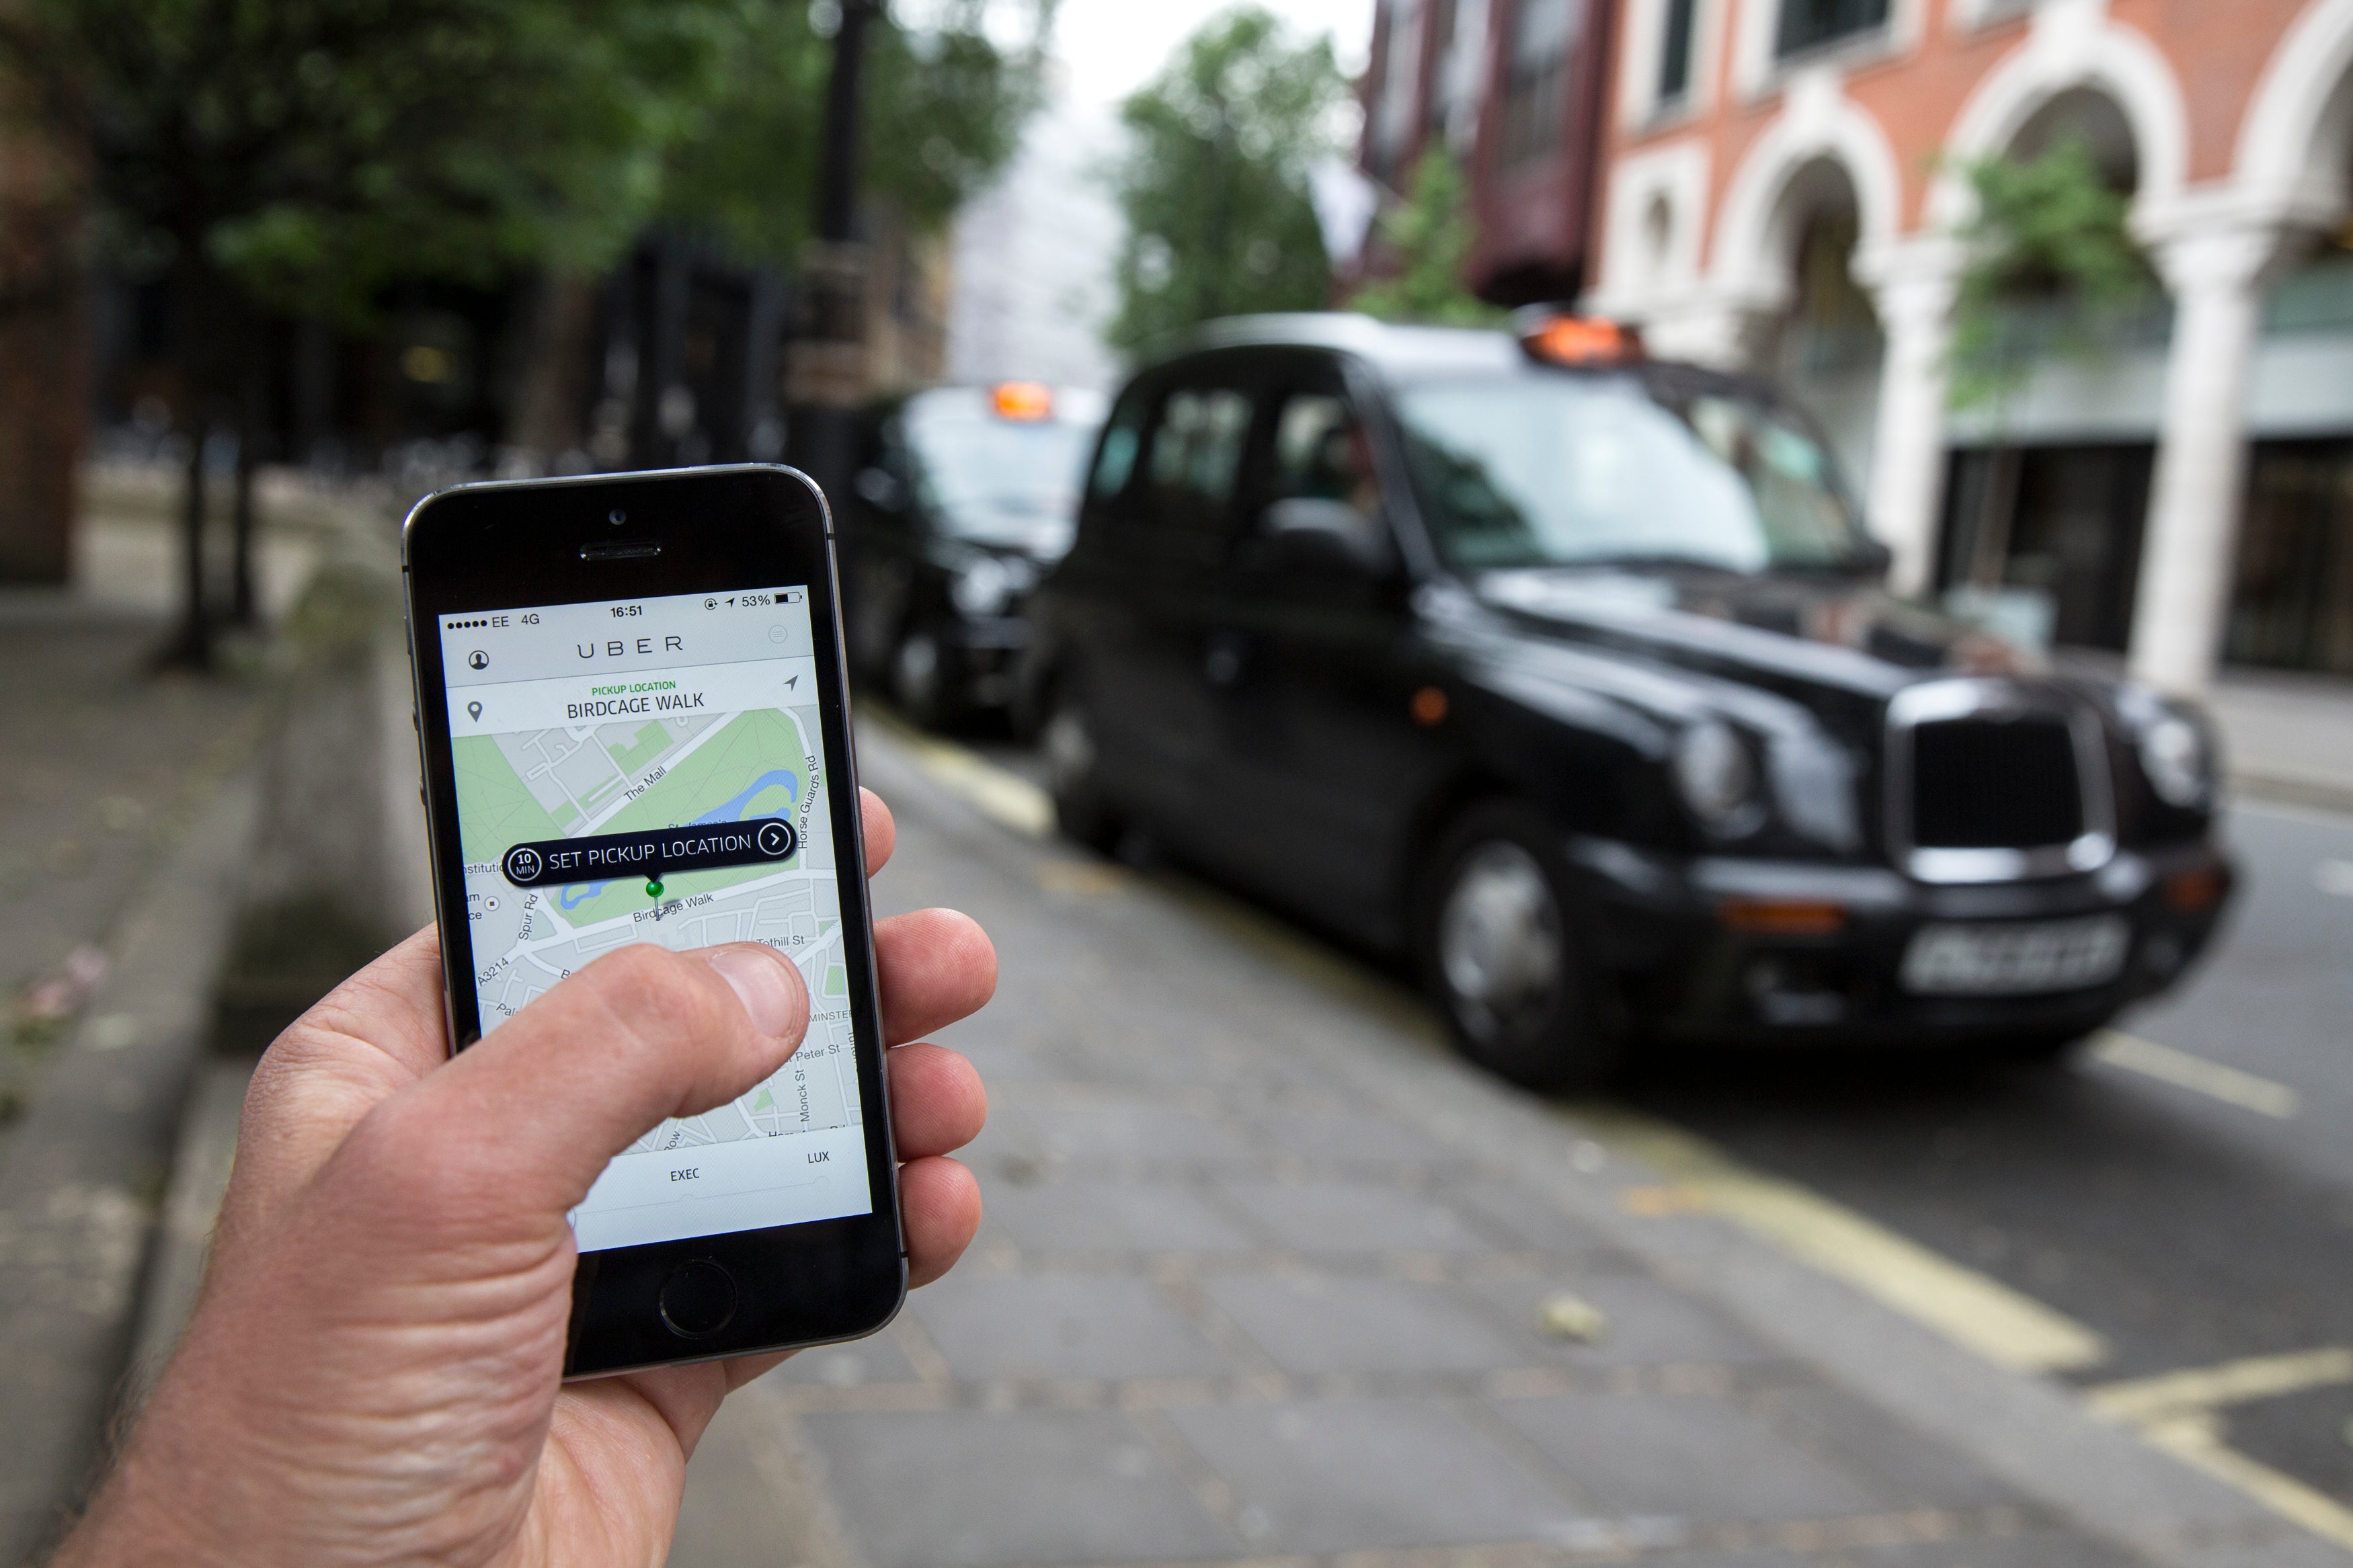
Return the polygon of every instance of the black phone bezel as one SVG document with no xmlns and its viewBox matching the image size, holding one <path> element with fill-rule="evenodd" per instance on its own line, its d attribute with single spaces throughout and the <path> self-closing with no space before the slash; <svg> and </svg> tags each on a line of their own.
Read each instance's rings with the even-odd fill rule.
<svg viewBox="0 0 2353 1568">
<path fill-rule="evenodd" d="M 459 978 L 473 972 L 439 636 L 441 616 L 807 584 L 814 628 L 821 728 L 831 781 L 830 819 L 841 867 L 863 868 L 864 851 L 829 515 L 822 492 L 804 474 L 777 465 L 740 466 L 462 486 L 425 498 L 403 525 L 403 563 L 438 924 L 442 936 L 448 1048 L 460 1051 L 481 1037 L 477 998 Z M 904 1300 L 906 1279 L 866 880 L 855 873 L 837 878 L 844 926 L 862 939 L 844 946 L 873 1212 L 869 1215 L 583 1254 L 575 1271 L 565 1371 L 567 1379 L 857 1338 L 884 1327 Z M 682 1265 L 714 1262 L 735 1281 L 737 1310 L 723 1330 L 702 1339 L 686 1339 L 665 1325 L 659 1305 L 662 1288 Z"/>
</svg>

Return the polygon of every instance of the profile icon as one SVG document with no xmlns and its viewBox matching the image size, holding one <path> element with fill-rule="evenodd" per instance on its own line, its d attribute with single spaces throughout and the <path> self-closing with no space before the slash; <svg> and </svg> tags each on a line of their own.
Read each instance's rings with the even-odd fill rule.
<svg viewBox="0 0 2353 1568">
<path fill-rule="evenodd" d="M 478 671 L 486 668 L 489 661 L 486 652 L 478 649 L 470 653 L 468 658 L 468 663 L 470 668 Z"/>
</svg>

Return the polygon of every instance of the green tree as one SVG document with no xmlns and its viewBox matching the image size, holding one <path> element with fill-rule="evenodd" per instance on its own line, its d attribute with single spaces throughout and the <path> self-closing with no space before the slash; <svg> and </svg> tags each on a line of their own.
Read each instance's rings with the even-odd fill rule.
<svg viewBox="0 0 2353 1568">
<path fill-rule="evenodd" d="M 168 280 L 183 331 L 175 344 L 189 437 L 182 623 L 168 653 L 182 663 L 206 663 L 210 644 L 203 581 L 203 437 L 211 428 L 253 426 L 259 325 L 269 312 L 365 322 L 394 280 L 432 277 L 488 285 L 535 267 L 578 279 L 600 273 L 655 216 L 714 228 L 753 258 L 788 258 L 808 210 L 828 48 L 798 0 L 31 0 L 0 22 L 0 61 L 13 66 L 48 121 L 88 147 L 92 195 L 115 265 Z M 935 28 L 878 28 L 871 171 L 919 222 L 934 223 L 1008 153 L 1034 89 L 1036 58 L 1008 60 L 981 31 L 983 0 L 945 0 Z M 249 512 L 241 464 L 239 521 Z"/>
<path fill-rule="evenodd" d="M 920 26 L 885 14 L 869 33 L 863 181 L 871 196 L 892 205 L 920 232 L 936 231 L 1008 159 L 1042 94 L 1043 68 L 1057 0 L 1014 0 L 1025 36 L 1018 47 L 1004 48 L 990 37 L 987 0 L 942 0 Z M 739 0 L 732 37 L 707 99 L 693 107 L 683 133 L 667 147 L 661 216 L 715 232 L 744 260 L 789 263 L 807 239 L 820 151 L 819 123 L 831 62 L 830 37 L 814 25 L 810 7 L 780 0 Z"/>
<path fill-rule="evenodd" d="M 201 666 L 211 653 L 202 563 L 204 437 L 216 426 L 253 427 L 259 317 L 270 311 L 360 319 L 394 278 L 435 275 L 488 282 L 522 259 L 560 251 L 594 265 L 616 253 L 659 195 L 660 153 L 679 117 L 724 55 L 726 0 L 32 0 L 9 17 L 0 45 L 55 126 L 73 128 L 88 150 L 92 195 L 116 264 L 168 279 L 181 327 L 176 346 L 189 447 L 182 621 L 167 656 Z"/>
<path fill-rule="evenodd" d="M 1433 146 L 1418 160 L 1406 199 L 1385 214 L 1377 231 L 1385 274 L 1356 291 L 1351 308 L 1387 321 L 1451 326 L 1493 326 L 1507 314 L 1472 293 L 1463 282 L 1464 269 L 1476 240 L 1468 185 L 1454 157 L 1443 146 Z"/>
<path fill-rule="evenodd" d="M 2084 142 L 2070 140 L 2031 160 L 1987 159 L 1968 165 L 1966 173 L 1977 197 L 1978 213 L 1959 233 L 1971 253 L 1958 292 L 1950 359 L 1950 401 L 1962 408 L 2002 398 L 2024 384 L 2037 356 L 2052 352 L 2081 356 L 2098 353 L 2113 342 L 2119 329 L 2158 297 L 2157 279 L 2127 226 L 2130 196 L 2112 185 Z"/>
<path fill-rule="evenodd" d="M 1208 319 L 1244 312 L 1323 308 L 1329 300 L 1330 269 L 1308 193 L 1307 172 L 1317 157 L 1337 150 L 1335 111 L 1346 92 L 1327 37 L 1296 44 L 1268 12 L 1249 5 L 1228 12 L 1195 33 L 1157 79 L 1126 100 L 1122 111 L 1133 145 L 1115 173 L 1116 193 L 1129 228 L 1116 269 L 1120 306 L 1107 334 L 1114 345 L 1132 350 Z"/>
</svg>

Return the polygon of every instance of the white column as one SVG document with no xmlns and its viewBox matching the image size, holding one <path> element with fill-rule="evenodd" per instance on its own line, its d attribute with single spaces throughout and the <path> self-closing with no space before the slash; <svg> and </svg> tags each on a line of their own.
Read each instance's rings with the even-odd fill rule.
<svg viewBox="0 0 2353 1568">
<path fill-rule="evenodd" d="M 1953 309 L 1957 288 L 1957 269 L 1951 258 L 1941 252 L 1871 268 L 1870 286 L 1885 342 L 1867 510 L 1871 529 L 1894 554 L 1889 584 L 1899 595 L 1916 595 L 1931 584 L 1946 465 L 1946 417 Z"/>
<path fill-rule="evenodd" d="M 2163 689 L 2193 696 L 2208 687 L 2217 660 L 2233 580 L 2246 466 L 2245 396 L 2263 306 L 2263 274 L 2277 249 L 2276 235 L 2269 229 L 2236 226 L 2181 235 L 2160 243 L 2156 260 L 2177 302 L 2158 458 L 2144 541 L 2130 649 L 2133 674 Z"/>
</svg>

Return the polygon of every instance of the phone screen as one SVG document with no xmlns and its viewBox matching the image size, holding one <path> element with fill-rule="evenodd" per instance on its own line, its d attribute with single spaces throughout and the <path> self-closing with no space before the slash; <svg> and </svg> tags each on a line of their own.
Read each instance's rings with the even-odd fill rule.
<svg viewBox="0 0 2353 1568">
<path fill-rule="evenodd" d="M 477 1000 L 485 1035 L 596 956 L 636 942 L 681 950 L 744 940 L 770 944 L 801 969 L 813 1007 L 807 1038 L 785 1068 L 726 1106 L 663 1123 L 612 1162 L 571 1218 L 583 1253 L 872 1213 L 831 813 L 808 588 L 786 586 L 445 615 L 438 621 Z"/>
</svg>

